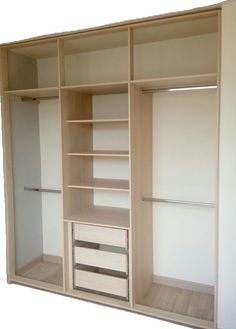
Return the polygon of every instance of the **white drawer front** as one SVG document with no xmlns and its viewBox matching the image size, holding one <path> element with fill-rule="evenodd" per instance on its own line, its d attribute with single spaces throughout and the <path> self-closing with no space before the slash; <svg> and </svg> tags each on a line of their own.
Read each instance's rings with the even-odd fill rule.
<svg viewBox="0 0 236 329">
<path fill-rule="evenodd" d="M 115 277 L 107 275 L 76 269 L 74 275 L 74 282 L 77 287 L 79 287 L 105 293 L 114 295 L 126 298 L 128 298 L 128 283 L 127 279 Z"/>
<path fill-rule="evenodd" d="M 104 268 L 127 273 L 127 255 L 118 253 L 103 251 L 98 249 L 94 249 L 81 247 L 75 247 L 75 251 L 74 255 L 75 263 L 80 264 L 87 265 Z"/>
<path fill-rule="evenodd" d="M 115 246 L 125 248 L 127 248 L 127 231 L 122 229 L 116 229 L 104 227 L 90 225 L 78 224 L 74 224 L 74 239 L 77 240 L 97 243 L 102 244 Z"/>
</svg>

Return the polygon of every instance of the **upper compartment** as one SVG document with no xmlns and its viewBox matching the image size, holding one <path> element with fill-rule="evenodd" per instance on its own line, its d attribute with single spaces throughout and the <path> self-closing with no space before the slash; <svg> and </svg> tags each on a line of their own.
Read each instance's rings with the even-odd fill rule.
<svg viewBox="0 0 236 329">
<path fill-rule="evenodd" d="M 39 43 L 35 43 L 28 46 L 18 46 L 14 48 L 10 48 L 8 51 L 8 61 L 9 83 L 9 91 L 25 90 L 25 89 L 29 90 L 39 88 L 48 88 L 49 95 L 52 91 L 52 88 L 58 88 L 58 67 L 57 46 L 57 42 L 43 42 Z"/>
<path fill-rule="evenodd" d="M 69 86 L 74 85 L 104 83 L 123 81 L 127 81 L 128 77 L 128 33 L 125 29 L 111 32 L 101 32 L 87 35 L 83 35 L 65 40 L 64 44 L 65 64 L 65 85 Z"/>
<path fill-rule="evenodd" d="M 148 23 L 140 27 L 134 28 L 133 32 L 134 54 L 134 80 L 147 79 L 151 79 L 208 74 L 216 74 L 217 70 L 217 45 L 218 17 L 217 12 L 204 14 L 183 16 L 182 18 L 171 19 L 161 19 L 155 23 Z"/>
</svg>

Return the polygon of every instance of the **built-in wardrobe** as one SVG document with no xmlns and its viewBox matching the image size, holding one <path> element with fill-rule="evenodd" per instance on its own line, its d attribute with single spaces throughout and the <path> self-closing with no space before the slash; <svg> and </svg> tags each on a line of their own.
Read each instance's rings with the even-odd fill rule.
<svg viewBox="0 0 236 329">
<path fill-rule="evenodd" d="M 234 136 L 235 116 L 233 109 L 236 102 L 233 90 L 236 84 L 233 60 L 236 49 L 234 37 L 236 30 L 236 3 L 227 2 L 222 5 L 176 14 L 167 15 L 99 28 L 32 39 L 1 46 L 1 63 L 2 109 L 8 261 L 8 281 L 88 300 L 195 327 L 233 329 L 235 316 L 232 309 L 235 284 L 232 279 L 235 273 L 233 256 L 235 252 L 233 211 L 235 205 L 229 197 L 234 179 L 232 165 L 236 160 L 230 148 Z"/>
</svg>

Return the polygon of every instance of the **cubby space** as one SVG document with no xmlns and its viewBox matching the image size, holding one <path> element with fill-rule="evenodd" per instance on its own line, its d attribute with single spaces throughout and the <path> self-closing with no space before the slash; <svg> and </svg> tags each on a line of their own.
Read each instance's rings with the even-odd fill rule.
<svg viewBox="0 0 236 329">
<path fill-rule="evenodd" d="M 57 42 L 38 43 L 24 46 L 19 46 L 8 50 L 9 91 L 12 91 L 12 95 L 26 96 L 24 97 L 31 96 L 33 97 L 38 96 L 53 96 L 58 95 L 58 65 Z"/>
<path fill-rule="evenodd" d="M 62 289 L 63 281 L 63 275 L 62 271 L 63 261 L 63 228 L 61 188 L 62 188 L 61 169 L 60 121 L 59 104 L 58 98 L 42 100 L 28 102 L 10 100 L 10 110 L 12 149 L 13 163 L 14 197 L 15 217 L 16 275 L 25 280 L 29 280 L 44 287 L 45 283 L 48 287 L 58 290 Z"/>
<path fill-rule="evenodd" d="M 217 14 L 204 14 L 196 17 L 186 17 L 169 20 L 161 20 L 157 23 L 153 24 L 149 23 L 147 26 L 139 27 L 133 29 L 134 51 L 134 80 L 147 79 L 157 79 L 159 78 L 189 76 L 207 74 L 215 74 L 217 71 L 217 43 L 218 19 Z"/>
<path fill-rule="evenodd" d="M 128 81 L 128 31 L 123 29 L 111 32 L 103 32 L 86 35 L 82 35 L 78 38 L 72 38 L 64 40 L 65 62 L 65 85 L 79 85 L 121 81 Z"/>
</svg>

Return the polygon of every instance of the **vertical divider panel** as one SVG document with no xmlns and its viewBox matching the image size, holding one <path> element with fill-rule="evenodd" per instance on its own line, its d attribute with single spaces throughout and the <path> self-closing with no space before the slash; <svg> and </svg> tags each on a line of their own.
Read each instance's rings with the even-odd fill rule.
<svg viewBox="0 0 236 329">
<path fill-rule="evenodd" d="M 130 26 L 128 29 L 128 80 L 130 81 L 134 79 L 134 60 L 133 43 L 133 30 Z"/>
<path fill-rule="evenodd" d="M 7 50 L 0 49 L 0 83 L 1 105 L 2 130 L 3 134 L 3 156 L 5 191 L 5 198 L 6 202 L 5 211 L 7 238 L 7 279 L 9 284 L 15 275 L 15 235 L 14 212 L 13 180 L 12 157 L 11 128 L 9 97 L 9 96 L 3 93 L 8 90 Z"/>
<path fill-rule="evenodd" d="M 217 328 L 218 309 L 217 307 L 218 303 L 218 254 L 219 250 L 218 246 L 219 242 L 219 169 L 220 143 L 220 139 L 219 141 L 220 133 L 219 135 L 220 129 L 220 92 L 221 70 L 221 10 L 218 14 L 218 36 L 217 43 L 218 41 L 217 56 L 217 71 L 218 69 L 217 76 L 217 163 L 216 176 L 217 174 L 216 180 L 217 184 L 216 185 L 216 203 L 215 226 L 215 275 L 214 308 L 214 328 Z"/>
<path fill-rule="evenodd" d="M 65 84 L 65 73 L 64 56 L 64 41 L 63 39 L 59 39 L 57 40 L 58 58 L 58 75 L 59 87 L 64 86 Z"/>
<path fill-rule="evenodd" d="M 134 297 L 134 303 L 140 303 L 150 287 L 153 280 L 153 233 L 152 210 L 152 204 L 147 202 L 142 202 L 142 196 L 152 196 L 152 95 L 148 94 L 142 94 L 142 90 L 135 85 L 131 85 L 130 106 L 131 149 L 131 187 L 132 201 L 131 205 L 132 213 L 132 233 L 133 237 L 132 241 L 133 273 L 134 283 L 133 281 Z"/>
<path fill-rule="evenodd" d="M 62 92 L 61 88 L 64 84 L 64 78 L 65 74 L 64 69 L 64 40 L 58 38 L 57 43 L 58 65 L 58 75 L 59 97 L 59 104 L 60 116 L 61 138 L 61 150 L 62 160 L 61 158 L 62 164 L 62 200 L 63 216 L 62 220 L 63 230 L 63 242 L 64 246 L 63 251 L 64 249 L 63 258 L 63 291 L 66 291 L 67 284 L 69 276 L 67 272 L 68 266 L 68 242 L 69 238 L 68 233 L 68 224 L 64 224 L 64 196 L 65 198 L 64 189 L 65 183 L 64 178 L 64 174 L 65 156 L 64 151 L 65 153 L 65 138 L 64 134 L 65 114 L 63 107 L 62 100 Z"/>
<path fill-rule="evenodd" d="M 132 143 L 131 116 L 133 103 L 132 102 L 132 89 L 131 80 L 133 80 L 134 75 L 133 68 L 134 70 L 133 59 L 133 31 L 131 27 L 128 27 L 128 113 L 129 147 L 129 175 L 130 197 L 130 209 L 129 213 L 130 221 L 130 230 L 128 231 L 129 253 L 129 296 L 131 307 L 133 307 L 134 303 L 134 297 L 135 289 L 134 291 L 133 260 L 133 229 L 132 231 L 133 223 L 132 198 L 133 198 L 132 187 Z"/>
</svg>

